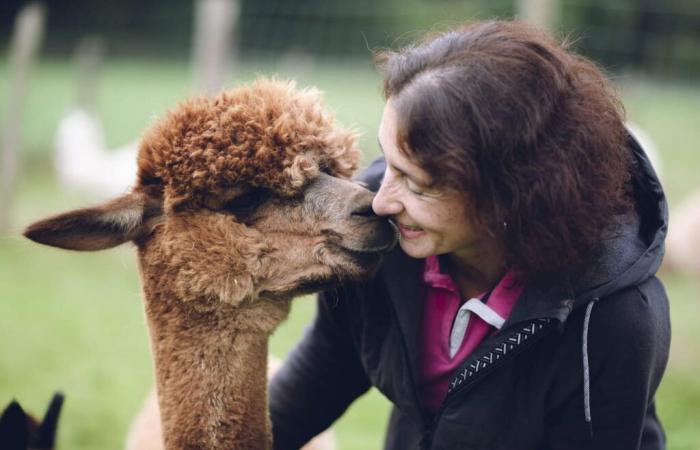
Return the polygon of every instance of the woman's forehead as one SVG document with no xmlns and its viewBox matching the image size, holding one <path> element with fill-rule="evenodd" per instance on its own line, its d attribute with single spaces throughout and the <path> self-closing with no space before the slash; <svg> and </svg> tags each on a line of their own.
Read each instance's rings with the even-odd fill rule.
<svg viewBox="0 0 700 450">
<path fill-rule="evenodd" d="M 404 152 L 400 150 L 398 143 L 398 136 L 396 111 L 388 100 L 385 107 L 379 129 L 378 142 L 380 150 L 386 158 L 387 165 L 410 177 L 414 181 L 422 185 L 427 186 L 431 185 L 433 180 L 429 173 L 414 162 Z"/>
</svg>

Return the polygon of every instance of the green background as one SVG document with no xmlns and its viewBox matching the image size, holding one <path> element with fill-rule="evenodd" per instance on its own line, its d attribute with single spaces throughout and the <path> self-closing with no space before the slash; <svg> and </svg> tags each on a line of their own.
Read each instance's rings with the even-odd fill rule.
<svg viewBox="0 0 700 450">
<path fill-rule="evenodd" d="M 12 234 L 0 238 L 0 405 L 16 397 L 31 411 L 42 412 L 53 391 L 60 388 L 67 396 L 59 434 L 59 449 L 121 449 L 128 425 L 151 386 L 153 378 L 134 252 L 130 246 L 93 254 L 60 251 L 32 244 L 19 236 L 23 226 L 37 219 L 94 201 L 78 193 L 64 191 L 57 183 L 51 167 L 52 143 L 57 121 L 74 106 L 76 73 L 73 65 L 61 59 L 43 59 L 34 71 L 23 127 L 22 172 L 15 203 Z M 646 129 L 661 149 L 664 167 L 663 179 L 673 208 L 698 182 L 700 169 L 700 87 L 693 85 L 617 74 L 614 79 L 624 99 L 629 118 Z M 149 122 L 190 93 L 189 67 L 176 62 L 151 62 L 124 58 L 109 61 L 103 68 L 96 113 L 103 122 L 109 147 L 117 147 L 136 139 Z M 697 424 L 700 410 L 700 326 L 700 290 L 697 282 L 683 276 L 663 274 L 672 304 L 673 338 L 670 365 L 657 397 L 659 414 L 667 430 L 670 449 L 700 449 L 700 428 Z M 299 85 L 315 85 L 327 92 L 326 101 L 343 123 L 360 129 L 366 163 L 376 154 L 376 131 L 382 107 L 379 78 L 368 64 L 349 63 L 290 68 L 268 63 L 235 66 L 229 85 L 250 80 L 258 73 L 297 78 Z M 389 405 L 375 390 L 354 404 L 349 411 L 334 427 L 342 449 L 381 449 Z M 296 299 L 290 319 L 274 334 L 271 351 L 282 358 L 298 339 L 315 312 L 311 297 Z M 0 62 L 0 100 L 8 95 L 6 65 Z"/>
</svg>

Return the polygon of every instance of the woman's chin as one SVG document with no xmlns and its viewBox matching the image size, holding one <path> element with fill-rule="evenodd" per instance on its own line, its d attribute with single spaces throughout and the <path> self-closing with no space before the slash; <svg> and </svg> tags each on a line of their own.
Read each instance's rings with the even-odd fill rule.
<svg viewBox="0 0 700 450">
<path fill-rule="evenodd" d="M 422 259 L 432 255 L 433 253 L 428 249 L 423 246 L 418 245 L 417 246 L 415 242 L 407 241 L 402 238 L 399 242 L 401 248 L 405 254 L 413 258 L 418 259 Z"/>
</svg>

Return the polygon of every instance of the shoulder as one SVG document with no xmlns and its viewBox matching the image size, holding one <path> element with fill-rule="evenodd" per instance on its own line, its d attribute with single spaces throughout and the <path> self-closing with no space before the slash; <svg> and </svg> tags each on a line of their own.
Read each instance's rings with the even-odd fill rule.
<svg viewBox="0 0 700 450">
<path fill-rule="evenodd" d="M 595 302 L 591 308 L 588 330 L 588 344 L 590 349 L 600 354 L 615 355 L 622 355 L 626 358 L 635 357 L 641 360 L 656 359 L 657 357 L 663 360 L 667 357 L 670 340 L 670 325 L 668 301 L 663 285 L 655 276 L 640 284 L 628 287 L 602 298 Z M 585 318 L 585 307 L 579 314 Z"/>
<path fill-rule="evenodd" d="M 591 327 L 594 319 L 596 327 L 606 328 L 615 333 L 618 338 L 626 335 L 652 331 L 657 327 L 661 327 L 668 321 L 669 313 L 668 301 L 664 287 L 656 277 L 652 277 L 642 283 L 619 290 L 596 301 L 591 314 Z"/>
</svg>

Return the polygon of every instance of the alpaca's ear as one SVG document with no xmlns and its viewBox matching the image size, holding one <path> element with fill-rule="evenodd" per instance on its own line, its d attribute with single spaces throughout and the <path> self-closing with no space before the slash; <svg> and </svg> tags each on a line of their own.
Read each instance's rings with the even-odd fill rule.
<svg viewBox="0 0 700 450">
<path fill-rule="evenodd" d="M 65 249 L 86 251 L 107 249 L 144 236 L 149 233 L 154 224 L 163 215 L 159 202 L 148 197 L 141 193 L 135 192 L 123 196 L 102 205 L 95 207 L 75 210 L 39 221 L 29 226 L 24 232 L 24 236 L 36 242 Z"/>
<path fill-rule="evenodd" d="M 27 421 L 27 416 L 21 407 L 16 401 L 12 401 L 6 408 L 0 418 L 0 441 L 3 449 L 12 450 L 26 450 L 28 446 L 29 432 Z"/>
</svg>

